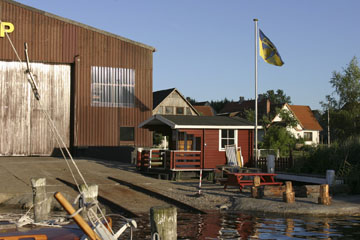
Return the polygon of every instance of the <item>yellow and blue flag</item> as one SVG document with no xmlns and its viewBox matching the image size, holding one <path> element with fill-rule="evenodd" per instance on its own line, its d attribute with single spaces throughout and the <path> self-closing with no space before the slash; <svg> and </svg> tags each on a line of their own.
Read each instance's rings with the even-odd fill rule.
<svg viewBox="0 0 360 240">
<path fill-rule="evenodd" d="M 281 58 L 281 57 L 276 48 L 274 44 L 267 38 L 263 32 L 259 29 L 259 37 L 260 42 L 259 46 L 260 50 L 260 55 L 267 63 L 278 66 L 282 66 L 284 63 Z"/>
</svg>

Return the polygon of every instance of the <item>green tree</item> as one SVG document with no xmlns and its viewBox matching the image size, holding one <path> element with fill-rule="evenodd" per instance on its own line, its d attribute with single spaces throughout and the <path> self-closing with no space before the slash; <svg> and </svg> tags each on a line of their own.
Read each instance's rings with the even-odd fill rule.
<svg viewBox="0 0 360 240">
<path fill-rule="evenodd" d="M 161 144 L 163 139 L 163 135 L 161 133 L 155 132 L 153 134 L 153 142 L 154 146 L 160 145 Z"/>
<path fill-rule="evenodd" d="M 269 99 L 272 104 L 280 104 L 291 103 L 291 97 L 286 95 L 283 90 L 279 89 L 277 89 L 275 94 L 274 90 L 268 90 L 265 94 L 265 96 Z"/>
<path fill-rule="evenodd" d="M 287 110 L 283 109 L 277 109 L 277 112 L 282 120 L 281 122 L 277 122 L 269 124 L 264 128 L 265 132 L 265 135 L 261 144 L 261 148 L 274 149 L 279 149 L 281 155 L 285 155 L 295 148 L 295 144 L 302 141 L 302 139 L 296 139 L 288 130 L 288 128 L 295 127 L 298 123 L 297 119 Z M 264 122 L 265 124 L 265 119 Z"/>
<path fill-rule="evenodd" d="M 196 100 L 190 97 L 186 97 L 186 99 L 189 103 L 193 105 L 194 104 L 196 103 Z"/>
<path fill-rule="evenodd" d="M 211 100 L 210 104 L 212 107 L 216 112 L 220 112 L 221 108 L 222 110 L 225 105 L 226 104 L 230 102 L 227 98 L 222 99 L 224 100 L 214 100 L 216 101 Z"/>
<path fill-rule="evenodd" d="M 335 91 L 331 94 L 326 96 L 326 101 L 321 103 L 326 114 L 329 110 L 331 135 L 332 141 L 337 140 L 342 141 L 348 138 L 348 137 L 360 134 L 360 69 L 357 58 L 355 56 L 350 62 L 346 68 L 344 68 L 342 72 L 333 72 L 330 82 Z"/>
<path fill-rule="evenodd" d="M 334 91 L 339 98 L 337 102 L 338 107 L 341 108 L 348 104 L 360 103 L 360 69 L 357 58 L 353 57 L 348 66 L 342 73 L 334 71 L 330 82 L 335 90 Z"/>
</svg>

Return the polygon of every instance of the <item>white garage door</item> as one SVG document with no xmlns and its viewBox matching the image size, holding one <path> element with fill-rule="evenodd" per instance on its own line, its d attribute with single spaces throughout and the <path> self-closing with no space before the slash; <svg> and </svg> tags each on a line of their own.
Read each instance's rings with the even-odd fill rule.
<svg viewBox="0 0 360 240">
<path fill-rule="evenodd" d="M 0 61 L 0 155 L 7 156 L 12 156 L 21 155 L 25 156 L 34 155 L 51 155 L 54 150 L 59 147 L 56 142 L 45 116 L 43 110 L 48 111 L 65 143 L 69 146 L 70 138 L 70 73 L 71 70 L 69 65 L 59 65 L 36 63 L 32 63 L 30 67 L 36 78 L 41 98 L 42 109 L 39 103 L 34 97 L 27 79 L 24 69 L 25 65 L 17 62 L 8 62 Z"/>
</svg>

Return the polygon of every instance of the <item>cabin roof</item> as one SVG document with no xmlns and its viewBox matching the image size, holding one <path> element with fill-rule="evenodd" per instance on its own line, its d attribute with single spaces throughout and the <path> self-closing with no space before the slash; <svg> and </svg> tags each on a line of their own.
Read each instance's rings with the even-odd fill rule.
<svg viewBox="0 0 360 240">
<path fill-rule="evenodd" d="M 183 128 L 190 129 L 254 129 L 254 124 L 244 119 L 238 117 L 216 116 L 201 116 L 179 115 L 155 115 L 150 118 L 139 125 L 140 128 L 150 128 L 156 126 L 161 126 L 166 125 L 174 129 L 185 129 Z"/>
</svg>

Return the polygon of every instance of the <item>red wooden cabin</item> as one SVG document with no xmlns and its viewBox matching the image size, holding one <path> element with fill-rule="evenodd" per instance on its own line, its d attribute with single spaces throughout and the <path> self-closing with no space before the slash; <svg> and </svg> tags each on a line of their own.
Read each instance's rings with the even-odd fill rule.
<svg viewBox="0 0 360 240">
<path fill-rule="evenodd" d="M 227 162 L 225 150 L 226 145 L 235 145 L 241 149 L 245 167 L 251 158 L 253 150 L 253 135 L 254 125 L 250 122 L 244 119 L 236 117 L 218 116 L 200 116 L 178 115 L 155 115 L 150 118 L 139 125 L 139 127 L 162 133 L 169 141 L 169 149 L 165 150 L 154 149 L 150 149 L 138 151 L 138 167 L 145 168 L 160 168 L 172 171 L 183 171 L 214 170 L 217 165 L 225 165 Z"/>
</svg>

